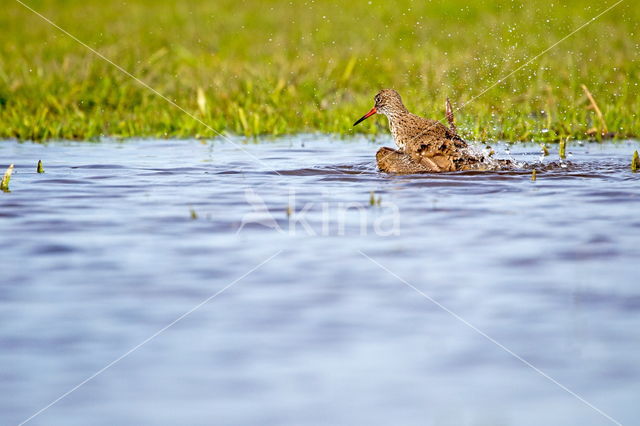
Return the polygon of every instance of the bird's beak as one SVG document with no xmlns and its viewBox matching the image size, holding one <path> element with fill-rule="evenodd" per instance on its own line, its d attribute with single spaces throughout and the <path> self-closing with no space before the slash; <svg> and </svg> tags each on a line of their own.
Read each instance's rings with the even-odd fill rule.
<svg viewBox="0 0 640 426">
<path fill-rule="evenodd" d="M 377 111 L 376 107 L 373 107 L 369 112 L 359 119 L 352 125 L 355 126 L 366 119 L 372 115 L 377 113 Z"/>
</svg>

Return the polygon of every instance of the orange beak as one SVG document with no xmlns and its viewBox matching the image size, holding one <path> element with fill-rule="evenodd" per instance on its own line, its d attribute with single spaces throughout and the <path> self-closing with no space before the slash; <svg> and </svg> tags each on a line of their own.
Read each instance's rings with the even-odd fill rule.
<svg viewBox="0 0 640 426">
<path fill-rule="evenodd" d="M 377 111 L 376 107 L 373 107 L 369 112 L 359 119 L 352 125 L 355 126 L 369 117 L 377 113 Z"/>
</svg>

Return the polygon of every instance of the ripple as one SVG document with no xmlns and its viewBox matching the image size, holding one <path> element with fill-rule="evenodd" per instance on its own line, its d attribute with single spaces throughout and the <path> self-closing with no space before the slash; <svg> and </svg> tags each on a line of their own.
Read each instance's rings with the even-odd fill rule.
<svg viewBox="0 0 640 426">
<path fill-rule="evenodd" d="M 216 411 L 245 400 L 247 390 L 258 392 L 265 406 L 281 408 L 297 398 L 347 402 L 367 389 L 394 390 L 396 401 L 445 401 L 466 392 L 474 402 L 479 389 L 491 391 L 497 405 L 533 409 L 548 401 L 549 384 L 506 360 L 510 357 L 431 302 L 430 297 L 541 368 L 588 393 L 590 386 L 612 399 L 625 389 L 639 395 L 637 357 L 640 352 L 640 290 L 637 271 L 640 198 L 639 174 L 632 174 L 627 164 L 638 143 L 573 146 L 570 161 L 540 157 L 536 147 L 516 146 L 497 156 L 514 158 L 517 169 L 400 176 L 377 172 L 374 158 L 379 143 L 334 141 L 325 136 L 309 135 L 244 146 L 259 162 L 234 146 L 216 141 L 205 147 L 198 141 L 134 141 L 118 144 L 48 144 L 44 176 L 32 172 L 43 146 L 32 144 L 0 143 L 0 158 L 15 158 L 18 165 L 9 194 L 0 193 L 0 343 L 12 350 L 0 351 L 0 409 L 35 412 L 24 401 L 50 400 L 50 393 L 88 376 L 191 309 L 200 307 L 118 366 L 118 374 L 103 375 L 94 395 L 68 399 L 65 407 L 47 412 L 51 423 L 62 423 L 69 413 L 86 412 L 73 420 L 91 424 L 97 394 L 105 411 L 128 412 L 133 400 L 161 420 L 174 407 L 192 408 L 200 401 L 217 404 Z M 372 405 L 355 397 L 355 407 Z M 610 373 L 613 365 L 629 374 Z M 531 182 L 531 169 L 537 169 L 537 181 Z"/>
</svg>

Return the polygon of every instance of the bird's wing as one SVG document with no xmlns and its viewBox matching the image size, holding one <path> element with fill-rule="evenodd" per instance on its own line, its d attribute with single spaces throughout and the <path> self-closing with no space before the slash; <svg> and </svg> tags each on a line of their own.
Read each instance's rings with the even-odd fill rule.
<svg viewBox="0 0 640 426">
<path fill-rule="evenodd" d="M 382 171 L 388 173 L 411 174 L 417 173 L 438 172 L 442 170 L 433 162 L 416 162 L 406 153 L 385 147 L 378 149 L 376 157 L 378 168 Z"/>
<path fill-rule="evenodd" d="M 460 158 L 461 153 L 455 145 L 455 141 L 448 139 L 444 139 L 424 138 L 420 144 L 413 145 L 411 150 L 406 151 L 412 160 L 428 167 L 437 169 L 439 171 L 452 171 L 456 170 L 456 164 L 454 160 Z"/>
<path fill-rule="evenodd" d="M 454 135 L 457 136 L 457 130 L 455 124 L 454 114 L 449 98 L 446 98 L 445 106 L 447 122 L 449 123 L 449 128 Z"/>
<path fill-rule="evenodd" d="M 463 150 L 468 145 L 450 129 L 438 121 L 426 119 L 421 119 L 421 131 L 417 133 L 405 147 L 405 152 L 410 156 L 412 160 L 431 168 L 436 168 L 440 171 L 452 171 L 457 169 L 456 163 L 464 155 Z"/>
</svg>

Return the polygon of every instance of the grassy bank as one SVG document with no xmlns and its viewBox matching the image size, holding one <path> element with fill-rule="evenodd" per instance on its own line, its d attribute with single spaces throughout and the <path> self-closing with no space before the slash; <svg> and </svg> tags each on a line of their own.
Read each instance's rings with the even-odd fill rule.
<svg viewBox="0 0 640 426">
<path fill-rule="evenodd" d="M 372 106 L 372 97 L 381 86 L 397 88 L 413 112 L 442 120 L 444 99 L 448 95 L 457 106 L 465 102 L 602 11 L 610 2 L 569 0 L 561 2 L 503 0 L 470 2 L 459 0 L 410 1 L 343 1 L 181 0 L 136 0 L 105 2 L 81 0 L 23 0 L 31 6 L 219 131 L 250 135 L 315 131 L 352 134 L 352 123 Z M 88 139 L 102 136 L 215 137 L 215 133 L 190 118 L 12 0 L 5 1 L 0 22 L 0 138 L 43 140 L 55 138 Z M 551 141 L 566 137 L 585 139 L 590 129 L 603 130 L 602 122 L 593 111 L 581 85 L 586 84 L 601 110 L 607 130 L 621 137 L 640 136 L 640 45 L 640 8 L 632 1 L 626 1 L 457 112 L 458 127 L 472 139 L 538 140 Z M 384 118 L 360 126 L 354 131 L 374 133 L 384 131 Z"/>
</svg>

